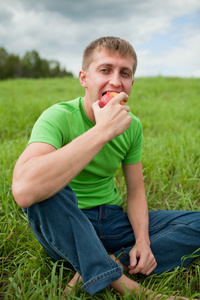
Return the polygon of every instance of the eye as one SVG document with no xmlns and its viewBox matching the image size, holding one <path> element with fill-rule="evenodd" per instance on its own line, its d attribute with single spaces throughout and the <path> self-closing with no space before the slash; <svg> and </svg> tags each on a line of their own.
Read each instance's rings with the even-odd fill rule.
<svg viewBox="0 0 200 300">
<path fill-rule="evenodd" d="M 122 76 L 126 77 L 130 77 L 130 76 L 129 72 L 125 71 L 123 71 L 121 72 Z"/>
<path fill-rule="evenodd" d="M 108 73 L 109 72 L 108 68 L 102 68 L 100 71 L 103 73 Z"/>
</svg>

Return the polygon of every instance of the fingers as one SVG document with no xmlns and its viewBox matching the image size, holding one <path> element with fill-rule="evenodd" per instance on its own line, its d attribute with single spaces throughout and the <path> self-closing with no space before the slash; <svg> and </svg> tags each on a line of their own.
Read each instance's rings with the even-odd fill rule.
<svg viewBox="0 0 200 300">
<path fill-rule="evenodd" d="M 120 107 L 127 111 L 128 112 L 130 111 L 130 107 L 124 104 L 128 101 L 128 95 L 123 92 L 120 93 L 111 99 L 107 105 L 110 104 L 108 105 L 113 105 L 120 104 Z"/>
<path fill-rule="evenodd" d="M 128 95 L 126 93 L 122 92 L 120 93 L 114 97 L 113 97 L 112 101 L 113 99 L 116 103 L 117 102 L 121 104 L 124 103 L 128 101 Z"/>
<path fill-rule="evenodd" d="M 98 110 L 100 110 L 100 106 L 99 105 L 100 100 L 98 100 L 92 104 L 92 108 L 94 112 Z"/>
<path fill-rule="evenodd" d="M 156 268 L 157 264 L 157 263 L 153 254 L 150 248 L 146 247 L 147 248 L 144 248 L 140 251 L 139 252 L 137 248 L 133 248 L 130 253 L 130 260 L 129 273 L 132 274 L 140 273 L 146 275 L 148 275 Z"/>
<path fill-rule="evenodd" d="M 132 266 L 128 268 L 130 269 L 129 273 L 131 274 L 135 274 L 140 273 L 144 275 L 150 275 L 153 271 L 156 268 L 157 264 L 155 260 L 155 259 L 150 260 L 146 261 L 146 260 L 141 258 L 138 262 L 138 264 L 134 267 L 132 269 Z"/>
<path fill-rule="evenodd" d="M 95 102 L 92 104 L 92 108 L 94 113 L 94 117 L 96 125 L 101 127 L 101 132 L 105 132 L 105 136 L 107 139 L 109 141 L 120 135 L 130 126 L 132 122 L 132 117 L 127 113 L 130 111 L 130 107 L 126 105 L 121 105 L 120 103 L 123 99 L 123 101 L 127 101 L 128 97 L 125 93 L 120 93 L 120 94 L 116 96 L 112 99 L 102 108 L 100 108 L 99 104 L 99 100 Z"/>
<path fill-rule="evenodd" d="M 120 99 L 123 99 L 123 95 L 117 95 L 112 99 L 102 108 L 100 108 L 99 103 L 100 100 L 97 101 L 92 104 L 92 107 L 94 114 L 96 122 L 96 123 L 101 120 L 104 119 L 106 122 L 115 119 L 119 126 L 119 121 L 123 121 L 125 117 L 126 118 L 131 118 L 128 114 L 129 110 L 130 112 L 130 107 L 126 105 L 122 105 L 119 103 L 123 100 Z"/>
<path fill-rule="evenodd" d="M 130 255 L 130 264 L 129 268 L 133 269 L 134 268 L 136 267 L 138 261 L 137 258 L 136 248 L 135 247 L 131 250 Z"/>
</svg>

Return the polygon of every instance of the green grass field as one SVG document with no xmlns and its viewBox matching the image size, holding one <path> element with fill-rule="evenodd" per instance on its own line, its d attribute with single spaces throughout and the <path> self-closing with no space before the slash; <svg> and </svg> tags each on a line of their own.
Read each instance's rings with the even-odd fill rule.
<svg viewBox="0 0 200 300">
<path fill-rule="evenodd" d="M 12 172 L 17 159 L 25 147 L 34 123 L 43 110 L 55 103 L 69 100 L 85 94 L 77 79 L 73 78 L 61 79 L 27 80 L 10 80 L 0 82 L 0 165 L 1 169 L 0 180 L 0 299 L 62 299 L 63 291 L 74 272 L 51 262 L 44 251 L 35 239 L 24 215 L 13 199 L 11 192 Z M 133 113 L 140 118 L 143 125 L 144 140 L 143 149 L 143 165 L 145 186 L 150 210 L 163 209 L 194 210 L 200 210 L 200 152 L 199 148 L 200 134 L 200 120 L 199 116 L 200 108 L 200 79 L 158 78 L 136 78 L 132 93 L 129 100 L 129 104 Z M 171 295 L 181 295 L 191 299 L 195 297 L 200 300 L 200 260 L 198 257 L 195 262 L 186 268 L 178 268 L 172 272 L 157 276 L 146 277 L 141 275 L 133 276 L 135 280 L 159 293 Z M 91 297 L 76 286 L 68 299 L 144 299 L 142 295 L 136 297 L 132 295 L 121 296 L 112 290 L 108 288 Z M 125 206 L 126 192 L 124 181 L 121 170 L 116 175 L 116 183 L 124 199 Z"/>
</svg>

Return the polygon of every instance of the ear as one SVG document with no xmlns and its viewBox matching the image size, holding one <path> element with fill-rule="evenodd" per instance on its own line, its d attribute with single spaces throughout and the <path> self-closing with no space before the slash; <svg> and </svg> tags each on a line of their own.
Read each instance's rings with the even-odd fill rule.
<svg viewBox="0 0 200 300">
<path fill-rule="evenodd" d="M 81 70 L 79 73 L 79 80 L 81 85 L 85 88 L 87 88 L 87 83 L 85 82 L 87 82 L 86 78 L 86 74 L 85 71 Z"/>
<path fill-rule="evenodd" d="M 135 80 L 133 78 L 132 83 L 132 87 L 133 85 Z"/>
</svg>

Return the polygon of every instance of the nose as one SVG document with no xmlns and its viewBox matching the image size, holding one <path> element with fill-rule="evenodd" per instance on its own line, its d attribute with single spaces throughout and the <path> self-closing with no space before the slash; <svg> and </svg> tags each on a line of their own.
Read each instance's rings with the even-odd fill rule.
<svg viewBox="0 0 200 300">
<path fill-rule="evenodd" d="M 113 72 L 111 75 L 109 82 L 109 84 L 115 87 L 117 87 L 121 86 L 121 81 L 120 74 L 117 72 Z"/>
</svg>

